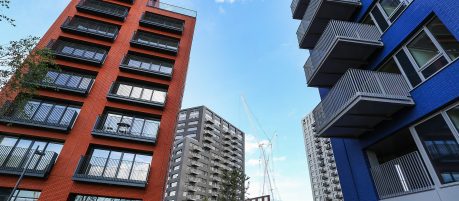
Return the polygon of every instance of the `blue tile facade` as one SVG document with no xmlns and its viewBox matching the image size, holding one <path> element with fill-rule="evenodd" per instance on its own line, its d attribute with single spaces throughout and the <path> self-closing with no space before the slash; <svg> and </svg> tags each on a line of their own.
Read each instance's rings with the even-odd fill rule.
<svg viewBox="0 0 459 201">
<path fill-rule="evenodd" d="M 391 135 L 395 132 L 408 127 L 431 114 L 459 100 L 459 61 L 457 61 L 451 63 L 435 75 L 423 83 L 412 90 L 411 94 L 416 104 L 414 107 L 405 109 L 394 115 L 390 121 L 386 121 L 377 126 L 372 132 L 366 134 L 358 139 L 331 139 L 339 173 L 345 201 L 374 201 L 378 200 L 378 196 L 374 186 L 370 172 L 370 166 L 364 150 L 369 146 Z M 381 37 L 385 47 L 375 55 L 374 59 L 370 62 L 369 69 L 374 70 L 387 60 L 386 59 L 399 49 L 402 44 L 413 36 L 419 29 L 423 25 L 434 15 L 438 17 L 455 37 L 459 39 L 459 0 L 414 0 L 411 4 Z M 355 21 L 361 21 L 367 14 L 369 10 L 374 4 L 375 0 L 361 0 L 362 6 L 360 10 L 355 17 Z M 327 89 L 319 89 L 321 96 L 325 97 L 328 91 Z"/>
</svg>

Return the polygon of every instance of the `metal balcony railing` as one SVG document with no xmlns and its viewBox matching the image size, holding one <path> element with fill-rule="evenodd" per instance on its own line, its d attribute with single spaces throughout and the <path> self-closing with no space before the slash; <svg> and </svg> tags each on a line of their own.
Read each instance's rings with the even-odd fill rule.
<svg viewBox="0 0 459 201">
<path fill-rule="evenodd" d="M 128 14 L 130 8 L 123 6 L 98 0 L 81 0 L 77 6 L 78 11 L 83 12 L 87 12 L 93 14 L 109 17 L 110 17 L 116 20 L 124 21 Z"/>
<path fill-rule="evenodd" d="M 435 187 L 426 168 L 418 152 L 416 151 L 411 153 L 371 168 L 371 171 L 376 188 L 379 195 L 380 199 L 385 199 L 428 190 L 429 190 Z"/>
<path fill-rule="evenodd" d="M 141 31 L 136 31 L 133 36 L 131 40 L 131 45 L 137 47 L 150 49 L 160 51 L 171 54 L 175 55 L 178 53 L 179 45 L 179 40 L 154 34 Z"/>
<path fill-rule="evenodd" d="M 173 63 L 157 59 L 141 56 L 131 54 L 127 54 L 121 63 L 120 68 L 121 70 L 125 70 L 135 72 L 142 73 L 147 73 L 153 75 L 157 75 L 164 76 L 168 78 L 172 77 L 173 69 Z"/>
<path fill-rule="evenodd" d="M 46 77 L 38 84 L 42 87 L 60 90 L 77 93 L 87 95 L 91 89 L 95 81 L 94 77 L 86 75 L 72 73 L 68 72 L 48 71 Z"/>
<path fill-rule="evenodd" d="M 84 35 L 106 40 L 113 41 L 115 40 L 118 34 L 119 30 L 118 26 L 111 24 L 101 22 L 81 17 L 68 17 L 65 22 L 61 26 L 61 30 L 69 32 Z"/>
<path fill-rule="evenodd" d="M 6 102 L 0 110 L 0 122 L 11 124 L 17 124 L 21 125 L 34 127 L 51 129 L 65 132 L 69 132 L 72 128 L 78 116 L 78 112 L 72 110 L 66 109 L 63 111 L 59 111 L 55 113 L 37 112 L 30 111 L 30 109 L 23 109 L 27 106 L 20 106 L 12 102 Z"/>
<path fill-rule="evenodd" d="M 351 114 L 363 116 L 367 114 L 374 118 L 378 112 L 382 112 L 382 116 L 386 118 L 401 107 L 415 105 L 410 94 L 410 88 L 402 75 L 389 73 L 371 71 L 354 69 L 349 69 L 313 111 L 316 126 L 316 130 L 319 135 L 323 134 L 325 128 L 332 127 L 334 122 L 343 116 L 362 100 L 366 100 L 366 102 L 378 104 L 393 104 L 398 106 L 394 108 L 388 106 L 380 110 L 376 110 L 372 108 L 364 107 Z M 350 120 L 349 124 L 362 123 Z M 355 136 L 363 133 L 354 133 Z M 337 127 L 343 127 L 342 125 Z M 364 125 L 367 127 L 370 125 Z"/>
<path fill-rule="evenodd" d="M 140 24 L 144 26 L 148 26 L 150 27 L 157 28 L 179 34 L 183 32 L 184 21 L 156 14 L 149 12 L 144 12 L 141 19 Z"/>
<path fill-rule="evenodd" d="M 196 11 L 184 8 L 169 4 L 157 1 L 158 0 L 149 0 L 147 4 L 147 6 L 160 9 L 163 10 L 168 11 L 179 14 L 185 15 L 191 17 L 196 18 L 197 14 L 197 12 Z"/>
<path fill-rule="evenodd" d="M 329 20 L 333 19 L 340 20 L 347 20 L 353 16 L 353 12 L 357 7 L 361 6 L 360 0 L 343 0 L 339 1 L 333 0 L 310 0 L 309 4 L 305 12 L 299 27 L 297 31 L 297 37 L 301 48 L 313 48 L 320 37 L 321 33 L 323 32 L 327 25 Z"/>
<path fill-rule="evenodd" d="M 79 162 L 76 170 L 72 180 L 84 182 L 100 183 L 144 188 L 147 184 L 147 180 L 149 176 L 150 167 L 150 163 L 144 163 L 132 161 L 98 157 L 88 156 L 82 156 Z"/>
<path fill-rule="evenodd" d="M 107 115 L 102 115 L 98 117 L 98 118 L 92 132 L 92 135 L 97 136 L 107 137 L 127 140 L 144 142 L 149 143 L 156 143 L 157 136 L 159 129 L 159 122 L 147 119 L 139 118 L 135 118 L 129 117 L 125 120 L 121 121 L 121 119 L 108 118 Z"/>
<path fill-rule="evenodd" d="M 34 153 L 35 149 L 31 149 L 14 147 L 8 146 L 0 145 L 0 174 L 20 175 L 24 169 L 28 160 L 31 156 Z M 25 172 L 25 176 L 40 177 L 47 177 L 49 174 L 59 154 L 49 151 L 45 151 L 43 155 L 34 155 L 30 164 L 27 168 Z"/>
<path fill-rule="evenodd" d="M 344 40 L 359 43 L 382 45 L 381 38 L 381 34 L 376 26 L 364 24 L 349 22 L 339 21 L 335 20 L 331 20 L 317 44 L 311 52 L 310 59 L 304 67 L 313 67 L 307 70 L 307 74 L 309 75 L 308 80 L 310 80 L 313 73 L 310 72 L 317 72 L 326 58 L 332 50 L 337 41 Z"/>
<path fill-rule="evenodd" d="M 59 40 L 53 40 L 48 44 L 48 48 L 54 51 L 57 58 L 72 60 L 79 61 L 93 65 L 100 66 L 104 63 L 107 55 L 107 50 L 99 47 L 81 43 L 74 42 L 63 40 L 57 39 Z"/>
</svg>

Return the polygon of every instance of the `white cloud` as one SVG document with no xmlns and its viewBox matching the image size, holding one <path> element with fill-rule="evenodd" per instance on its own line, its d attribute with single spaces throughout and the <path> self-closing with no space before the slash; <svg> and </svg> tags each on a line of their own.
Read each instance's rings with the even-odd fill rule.
<svg viewBox="0 0 459 201">
<path fill-rule="evenodd" d="M 280 156 L 282 157 L 274 157 L 273 160 L 275 162 L 284 161 L 288 158 L 284 156 Z"/>
</svg>

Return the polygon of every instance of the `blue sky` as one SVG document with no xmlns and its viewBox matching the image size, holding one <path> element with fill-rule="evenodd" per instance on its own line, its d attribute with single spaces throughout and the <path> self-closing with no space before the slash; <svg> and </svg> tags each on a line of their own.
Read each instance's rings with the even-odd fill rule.
<svg viewBox="0 0 459 201">
<path fill-rule="evenodd" d="M 302 66 L 308 57 L 307 51 L 299 49 L 295 33 L 300 22 L 292 19 L 290 11 L 290 0 L 163 0 L 165 2 L 196 10 L 198 14 L 196 29 L 183 105 L 184 108 L 201 105 L 207 106 L 246 132 L 246 172 L 251 179 L 249 192 L 254 196 L 260 192 L 262 179 L 259 161 L 260 156 L 257 143 L 266 140 L 263 134 L 253 129 L 245 112 L 241 99 L 243 95 L 262 128 L 269 135 L 277 134 L 273 142 L 274 174 L 278 191 L 283 201 L 307 201 L 312 200 L 300 121 L 303 116 L 312 110 L 319 101 L 317 90 L 306 87 Z M 4 12 L 11 14 L 16 20 L 17 27 L 12 27 L 4 23 L 0 23 L 0 44 L 30 35 L 42 36 L 70 0 L 42 0 L 24 1 L 14 0 L 10 9 Z"/>
</svg>

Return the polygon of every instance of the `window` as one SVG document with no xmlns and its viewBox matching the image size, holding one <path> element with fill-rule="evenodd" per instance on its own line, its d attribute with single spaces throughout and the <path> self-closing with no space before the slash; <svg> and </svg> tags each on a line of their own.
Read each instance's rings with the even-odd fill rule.
<svg viewBox="0 0 459 201">
<path fill-rule="evenodd" d="M 185 137 L 191 138 L 195 138 L 196 137 L 196 133 L 192 133 L 190 134 L 189 134 Z"/>
<path fill-rule="evenodd" d="M 86 18 L 79 17 L 75 16 L 77 17 L 69 18 L 64 25 L 64 27 L 71 27 L 87 32 L 99 35 L 104 35 L 110 37 L 114 37 L 117 35 L 118 31 L 118 27 L 115 25 L 110 24 L 88 19 Z"/>
<path fill-rule="evenodd" d="M 197 125 L 198 123 L 198 121 L 193 121 L 188 123 L 189 126 L 193 125 Z"/>
<path fill-rule="evenodd" d="M 170 184 L 170 187 L 176 187 L 178 183 L 176 182 L 174 182 Z"/>
<path fill-rule="evenodd" d="M 79 195 L 75 195 L 72 201 L 142 201 L 140 200 L 127 199 L 119 198 L 113 198 L 103 197 L 93 196 Z"/>
<path fill-rule="evenodd" d="M 181 135 L 177 135 L 175 138 L 175 140 L 178 140 L 183 139 L 183 136 Z"/>
<path fill-rule="evenodd" d="M 184 129 L 179 129 L 178 128 L 177 133 L 183 133 L 184 131 Z"/>
<path fill-rule="evenodd" d="M 394 21 L 396 21 L 406 8 L 410 5 L 413 0 L 379 0 L 375 5 L 370 11 L 367 17 L 364 18 L 363 23 L 375 25 L 379 28 L 381 32 L 385 32 Z"/>
<path fill-rule="evenodd" d="M 191 111 L 190 113 L 190 117 L 188 118 L 192 119 L 199 118 L 199 116 L 200 112 L 195 110 L 196 111 Z"/>
<path fill-rule="evenodd" d="M 63 146 L 61 143 L 50 142 L 41 140 L 37 140 L 14 137 L 0 135 L 0 167 L 9 168 L 24 168 L 28 159 L 30 158 L 30 154 L 38 147 L 39 151 L 44 151 L 45 155 L 44 156 L 34 155 L 30 165 L 28 167 L 29 170 L 35 170 L 42 171 L 46 169 L 50 164 L 53 154 L 55 153 L 59 154 Z"/>
<path fill-rule="evenodd" d="M 186 120 L 187 113 L 186 112 L 183 112 L 179 113 L 179 119 L 177 120 L 181 121 Z"/>
<path fill-rule="evenodd" d="M 177 51 L 179 46 L 179 41 L 176 39 L 171 38 L 162 36 L 155 34 L 142 31 L 137 31 L 135 35 L 134 36 L 133 41 L 146 45 L 150 46 L 163 48 L 168 49 L 175 51 Z"/>
<path fill-rule="evenodd" d="M 459 56 L 459 43 L 437 17 L 435 17 L 425 26 L 403 47 L 393 57 L 394 62 L 387 64 L 392 65 L 396 64 L 402 70 L 412 86 L 414 87 L 426 80 L 452 62 Z"/>
<path fill-rule="evenodd" d="M 10 200 L 17 201 L 38 201 L 39 198 L 41 193 L 40 191 L 22 190 L 16 190 L 13 195 L 12 199 Z M 5 199 L 8 197 L 11 190 L 7 189 L 9 190 L 5 190 L 5 196 L 4 200 Z M 4 196 L 0 194 L 0 198 L 2 198 Z M 8 192 L 8 194 L 7 196 L 6 192 Z M 1 188 L 0 191 L 3 191 Z"/>
<path fill-rule="evenodd" d="M 181 123 L 177 124 L 177 127 L 184 127 L 185 125 L 185 123 Z"/>
<path fill-rule="evenodd" d="M 180 162 L 181 161 L 181 157 L 177 158 L 173 161 L 176 162 Z"/>
<path fill-rule="evenodd" d="M 113 88 L 112 93 L 118 96 L 126 97 L 131 99 L 135 99 L 148 102 L 154 102 L 164 104 L 166 99 L 167 92 L 166 91 L 157 89 L 140 86 L 136 86 L 131 84 L 123 83 L 116 83 L 114 87 Z"/>
<path fill-rule="evenodd" d="M 154 138 L 156 137 L 159 128 L 160 122 L 157 120 L 135 116 L 122 114 L 113 112 L 108 112 L 105 116 L 101 125 L 98 126 L 103 126 L 102 128 L 98 128 L 105 132 L 111 133 L 126 134 L 136 136 L 140 136 Z"/>
<path fill-rule="evenodd" d="M 182 154 L 182 150 L 181 149 L 179 150 L 175 153 L 175 155 L 179 155 Z"/>
<path fill-rule="evenodd" d="M 457 140 L 442 114 L 440 114 L 414 127 L 421 141 L 440 180 L 444 184 L 459 181 L 458 175 L 459 169 L 459 145 Z M 454 122 L 457 117 L 457 107 L 448 112 L 448 114 L 452 120 Z"/>
<path fill-rule="evenodd" d="M 149 172 L 150 164 L 152 160 L 152 156 L 143 154 L 109 150 L 96 148 L 92 150 L 92 153 L 90 154 L 88 166 L 84 170 L 80 171 L 90 176 L 123 179 L 127 180 L 142 181 L 146 181 Z"/>
<path fill-rule="evenodd" d="M 197 129 L 197 127 L 191 127 L 186 130 L 188 131 L 196 131 Z"/>
<path fill-rule="evenodd" d="M 176 171 L 174 170 L 179 170 L 180 168 L 180 166 L 178 164 L 177 166 L 174 166 L 173 170 Z"/>
<path fill-rule="evenodd" d="M 178 178 L 178 174 L 177 173 L 172 175 L 172 179 Z"/>
<path fill-rule="evenodd" d="M 59 54 L 60 54 L 72 57 L 91 60 L 99 62 L 101 62 L 104 60 L 107 53 L 107 50 L 98 47 L 94 45 L 90 45 L 62 40 L 58 40 L 53 44 L 52 49 Z"/>
<path fill-rule="evenodd" d="M 42 81 L 42 83 L 46 85 L 50 85 L 59 86 L 63 88 L 67 88 L 87 91 L 91 86 L 94 79 L 94 78 L 77 74 L 70 73 L 66 72 L 48 71 L 45 77 Z"/>
<path fill-rule="evenodd" d="M 171 191 L 170 193 L 169 191 L 169 196 L 175 196 L 176 195 L 176 191 Z"/>
<path fill-rule="evenodd" d="M 138 68 L 136 69 L 147 71 L 160 73 L 168 75 L 172 75 L 173 64 L 172 62 L 166 61 L 159 59 L 150 57 L 134 55 L 135 54 L 128 54 L 124 60 L 123 65 L 133 68 Z"/>
<path fill-rule="evenodd" d="M 76 106 L 62 104 L 58 104 L 40 100 L 34 99 L 29 101 L 21 108 L 16 108 L 11 115 L 15 118 L 28 121 L 47 124 L 48 125 L 56 125 L 65 127 L 70 126 L 73 124 L 72 120 L 75 120 L 78 115 L 80 108 Z"/>
</svg>

